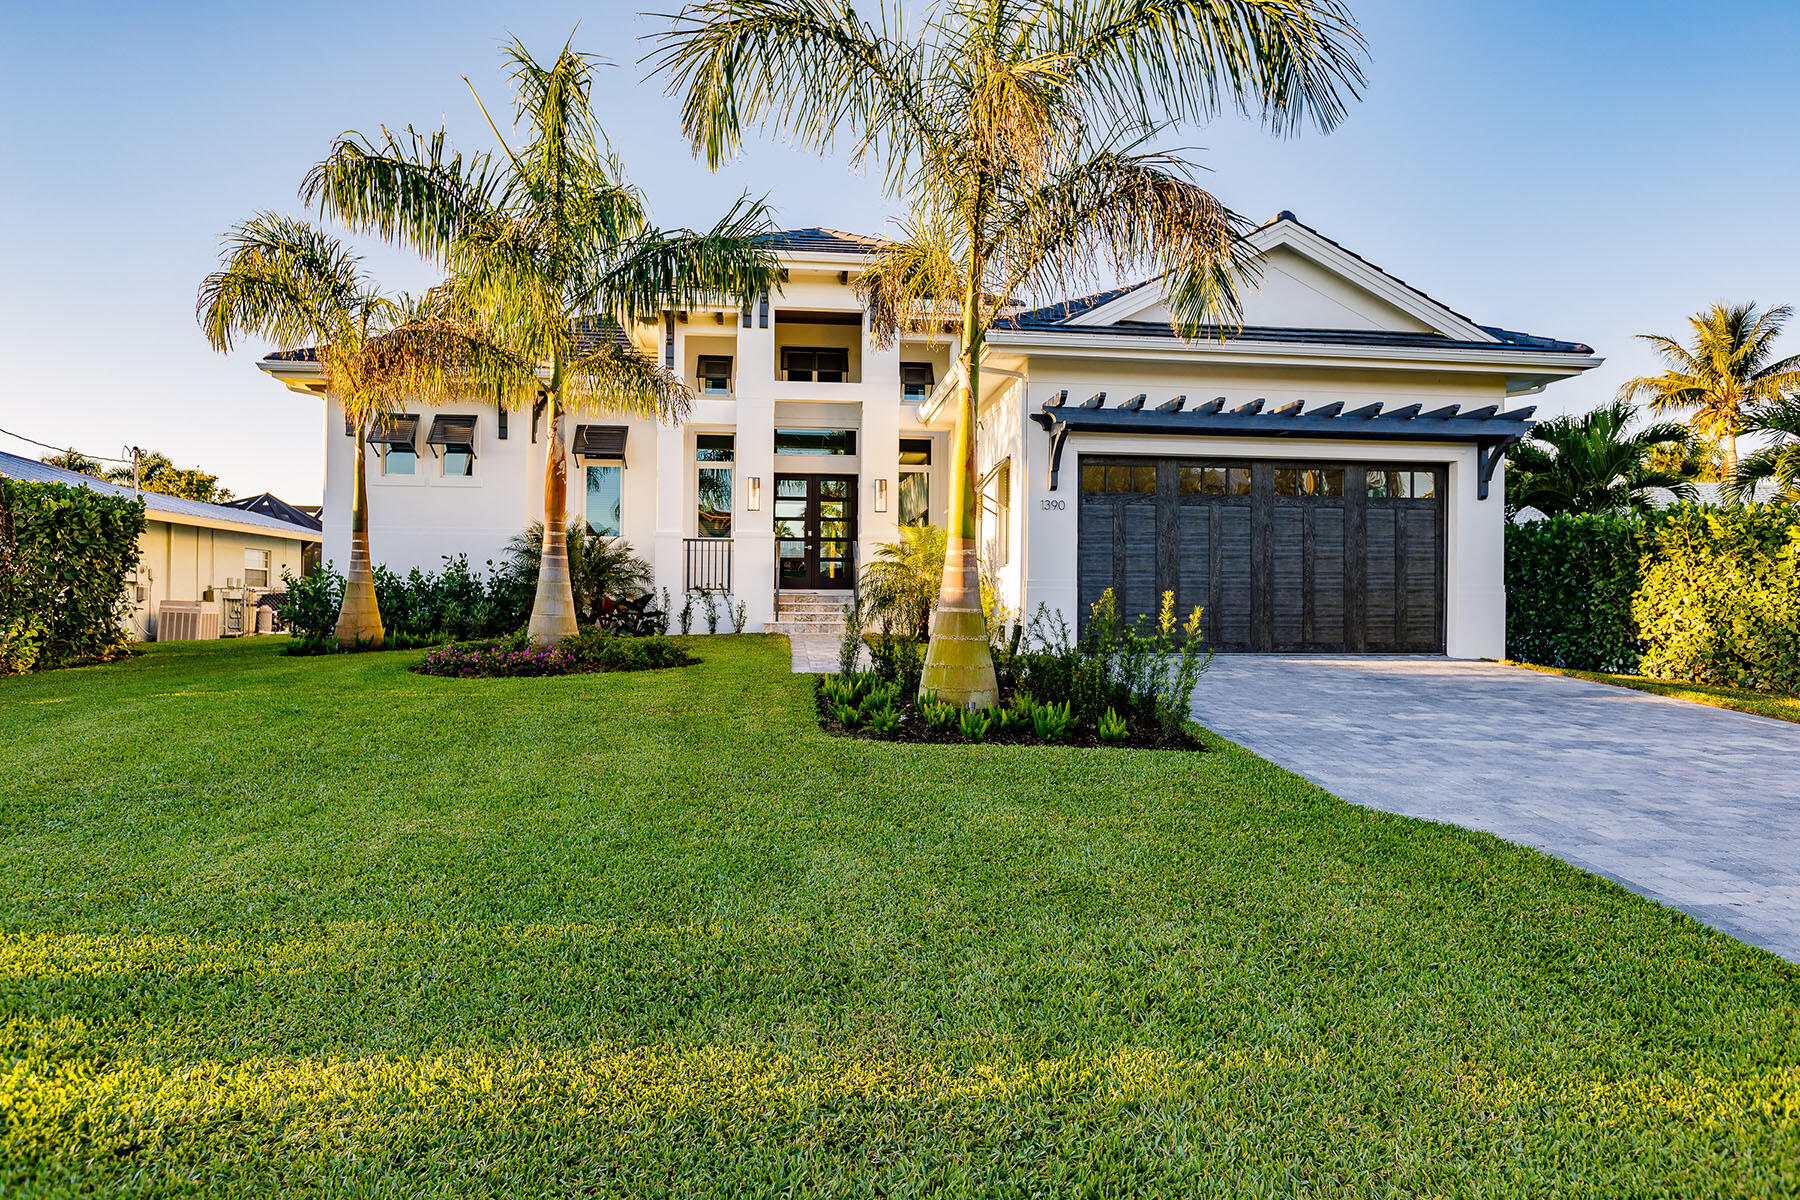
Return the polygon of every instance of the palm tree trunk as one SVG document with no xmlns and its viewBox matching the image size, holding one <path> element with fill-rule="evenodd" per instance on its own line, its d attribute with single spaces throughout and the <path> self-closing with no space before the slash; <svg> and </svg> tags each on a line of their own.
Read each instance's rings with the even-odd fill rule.
<svg viewBox="0 0 1800 1200">
<path fill-rule="evenodd" d="M 1728 428 L 1724 441 L 1724 461 L 1720 477 L 1727 482 L 1735 477 L 1738 461 L 1737 436 L 1735 426 Z"/>
<path fill-rule="evenodd" d="M 355 473 L 351 509 L 351 557 L 338 619 L 334 628 L 334 638 L 339 647 L 350 648 L 359 643 L 380 646 L 385 640 L 373 580 L 367 514 L 366 465 L 366 424 L 357 429 L 355 452 Z"/>
<path fill-rule="evenodd" d="M 528 638 L 538 646 L 550 646 L 579 631 L 574 603 L 566 541 L 567 463 L 562 431 L 563 425 L 557 390 L 553 387 L 547 396 L 547 457 L 545 475 L 543 528 L 536 593 L 528 626 Z"/>
<path fill-rule="evenodd" d="M 920 684 L 920 695 L 935 693 L 940 700 L 967 710 L 984 708 L 999 702 L 998 687 L 981 604 L 976 516 L 975 431 L 981 349 L 979 271 L 972 270 L 965 300 L 962 374 L 952 455 L 952 480 L 945 565 Z"/>
</svg>

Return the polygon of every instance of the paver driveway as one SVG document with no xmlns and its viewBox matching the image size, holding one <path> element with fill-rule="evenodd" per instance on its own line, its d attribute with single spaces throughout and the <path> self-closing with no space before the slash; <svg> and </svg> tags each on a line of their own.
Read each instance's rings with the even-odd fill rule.
<svg viewBox="0 0 1800 1200">
<path fill-rule="evenodd" d="M 1196 690 L 1193 713 L 1202 724 L 1357 804 L 1492 832 L 1600 874 L 1790 960 L 1800 961 L 1800 725 L 1594 683 L 1492 664 L 1417 658 L 1333 658 L 1221 655 Z"/>
</svg>

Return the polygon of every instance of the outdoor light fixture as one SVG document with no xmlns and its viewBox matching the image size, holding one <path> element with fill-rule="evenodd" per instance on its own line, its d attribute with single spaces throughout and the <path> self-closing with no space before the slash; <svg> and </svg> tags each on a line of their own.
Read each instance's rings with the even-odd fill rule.
<svg viewBox="0 0 1800 1200">
<path fill-rule="evenodd" d="M 761 493 L 760 477 L 747 477 L 746 507 L 748 511 L 760 511 Z"/>
<path fill-rule="evenodd" d="M 888 481 L 884 478 L 877 478 L 874 482 L 874 510 L 878 513 L 886 513 L 888 505 Z"/>
</svg>

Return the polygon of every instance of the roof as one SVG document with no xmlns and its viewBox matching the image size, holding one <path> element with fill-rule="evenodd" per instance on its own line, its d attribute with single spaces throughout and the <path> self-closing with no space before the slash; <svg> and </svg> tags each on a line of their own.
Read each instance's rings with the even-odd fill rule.
<svg viewBox="0 0 1800 1200">
<path fill-rule="evenodd" d="M 224 507 L 260 514 L 315 530 L 322 530 L 322 522 L 316 511 L 319 506 L 294 506 L 269 493 L 265 492 L 225 502 Z"/>
<path fill-rule="evenodd" d="M 145 490 L 140 493 L 151 518 L 179 523 L 232 528 L 312 541 L 320 540 L 319 525 L 299 525 L 254 511 L 166 495 Z M 133 488 L 9 453 L 0 450 L 0 476 L 26 481 L 84 487 L 99 493 L 131 499 L 139 495 Z"/>
<path fill-rule="evenodd" d="M 1402 348 L 1495 349 L 1490 343 L 1455 340 L 1442 334 L 1260 326 L 1204 326 L 1203 337 L 1229 341 L 1294 342 L 1334 345 L 1387 346 Z M 1155 281 L 1145 280 L 1025 311 L 995 321 L 994 329 L 1027 332 L 1056 330 L 1080 316 Z M 1302 222 L 1290 211 L 1284 210 L 1260 229 L 1288 222 L 1336 248 L 1398 286 L 1474 326 L 1476 322 Z M 1504 348 L 1562 354 L 1594 354 L 1594 350 L 1586 344 L 1518 332 L 1479 324 L 1480 329 L 1498 339 Z M 1167 323 L 1124 321 L 1109 325 L 1079 325 L 1082 333 L 1175 337 L 1177 332 Z"/>
<path fill-rule="evenodd" d="M 816 253 L 862 255 L 872 255 L 893 244 L 886 239 L 856 234 L 820 227 L 811 227 L 777 232 L 766 235 L 767 244 L 774 250 L 801 253 Z"/>
<path fill-rule="evenodd" d="M 575 352 L 582 355 L 596 353 L 607 339 L 620 348 L 630 350 L 635 348 L 622 329 L 608 320 L 576 330 Z M 263 362 L 294 362 L 315 363 L 321 360 L 317 346 L 271 352 L 263 357 Z"/>
</svg>

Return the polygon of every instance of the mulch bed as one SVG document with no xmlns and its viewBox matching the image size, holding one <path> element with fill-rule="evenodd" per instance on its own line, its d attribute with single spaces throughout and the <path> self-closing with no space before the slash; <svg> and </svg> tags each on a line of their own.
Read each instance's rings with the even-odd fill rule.
<svg viewBox="0 0 1800 1200">
<path fill-rule="evenodd" d="M 995 721 L 980 744 L 998 745 L 1065 746 L 1083 748 L 1168 750 L 1202 752 L 1211 749 L 1190 727 L 1175 739 L 1164 739 L 1158 732 L 1147 735 L 1135 729 L 1120 741 L 1103 741 L 1092 727 L 1073 727 L 1060 741 L 1048 742 L 1040 739 L 1031 728 L 1003 729 Z M 875 741 L 946 745 L 972 745 L 956 726 L 941 728 L 930 725 L 920 716 L 910 700 L 896 706 L 902 719 L 900 726 L 889 734 L 877 735 L 863 728 L 848 729 L 837 720 L 830 701 L 824 696 L 822 676 L 815 680 L 815 706 L 821 728 L 834 735 Z"/>
</svg>

